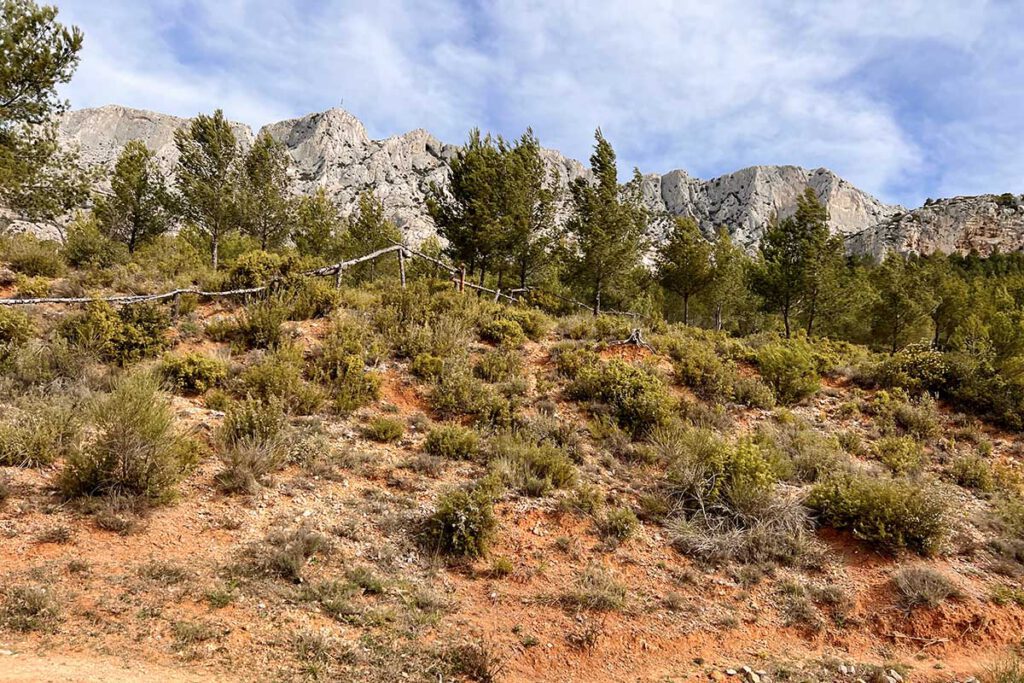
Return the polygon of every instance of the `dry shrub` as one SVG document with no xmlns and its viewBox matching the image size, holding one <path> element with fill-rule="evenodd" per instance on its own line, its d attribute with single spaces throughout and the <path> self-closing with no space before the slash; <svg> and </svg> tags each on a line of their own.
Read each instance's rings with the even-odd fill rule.
<svg viewBox="0 0 1024 683">
<path fill-rule="evenodd" d="M 943 574 L 933 569 L 926 567 L 906 567 L 896 571 L 892 578 L 893 585 L 900 597 L 902 603 L 907 609 L 919 606 L 934 608 L 947 599 L 958 597 L 961 591 Z"/>
</svg>

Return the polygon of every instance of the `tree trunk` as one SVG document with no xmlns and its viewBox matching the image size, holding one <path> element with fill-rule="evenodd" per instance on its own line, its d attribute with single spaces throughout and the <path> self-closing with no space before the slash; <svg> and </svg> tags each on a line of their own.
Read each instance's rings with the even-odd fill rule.
<svg viewBox="0 0 1024 683">
<path fill-rule="evenodd" d="M 593 315 L 596 316 L 600 315 L 601 307 L 601 286 L 602 285 L 598 284 L 595 290 L 595 295 L 593 311 Z"/>
<path fill-rule="evenodd" d="M 688 306 L 689 294 L 684 294 L 682 298 L 683 298 L 684 309 L 683 314 L 683 321 L 684 325 L 689 325 Z"/>
<path fill-rule="evenodd" d="M 219 260 L 219 242 L 218 235 L 215 234 L 211 236 L 212 256 L 212 267 L 215 272 L 218 270 Z"/>
<path fill-rule="evenodd" d="M 790 306 L 788 300 L 783 306 L 783 313 L 785 332 L 785 336 L 787 339 L 791 338 L 790 317 Z"/>
<path fill-rule="evenodd" d="M 721 331 L 722 327 L 722 304 L 718 303 L 716 306 L 714 316 L 714 322 L 716 331 Z"/>
</svg>

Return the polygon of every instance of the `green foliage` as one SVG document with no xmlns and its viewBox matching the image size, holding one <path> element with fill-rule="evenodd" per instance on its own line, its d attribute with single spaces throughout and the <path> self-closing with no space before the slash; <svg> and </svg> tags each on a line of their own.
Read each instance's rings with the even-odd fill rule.
<svg viewBox="0 0 1024 683">
<path fill-rule="evenodd" d="M 574 381 L 585 368 L 597 367 L 600 362 L 600 357 L 596 352 L 584 347 L 569 343 L 563 343 L 554 347 L 551 353 L 556 369 L 560 375 Z"/>
<path fill-rule="evenodd" d="M 210 389 L 221 385 L 226 380 L 228 368 L 224 361 L 194 352 L 181 355 L 168 355 L 163 358 L 159 370 L 164 379 L 172 385 L 177 392 L 189 395 L 202 394 Z"/>
<path fill-rule="evenodd" d="M 4 247 L 3 258 L 14 271 L 30 277 L 44 277 L 51 278 L 61 276 L 65 269 L 64 261 L 61 256 L 58 243 L 51 240 L 42 240 L 30 234 L 18 234 L 6 240 Z"/>
<path fill-rule="evenodd" d="M 481 328 L 480 333 L 482 338 L 486 341 L 510 347 L 517 347 L 522 345 L 526 338 L 524 331 L 517 322 L 507 319 L 497 318 L 489 322 Z"/>
<path fill-rule="evenodd" d="M 636 435 L 641 434 L 663 421 L 671 411 L 673 402 L 663 382 L 651 371 L 614 359 L 607 363 L 589 366 L 584 366 L 568 389 L 570 396 L 578 400 L 594 400 L 608 405 L 619 424 Z"/>
<path fill-rule="evenodd" d="M 733 400 L 740 405 L 766 410 L 774 408 L 776 404 L 774 392 L 764 382 L 757 378 L 740 376 L 735 378 L 732 387 Z"/>
<path fill-rule="evenodd" d="M 732 398 L 738 375 L 734 364 L 722 360 L 713 347 L 708 344 L 692 340 L 674 344 L 670 348 L 670 355 L 673 359 L 676 376 L 682 384 L 691 388 L 700 397 L 708 401 L 725 402 Z"/>
<path fill-rule="evenodd" d="M 472 489 L 458 489 L 448 492 L 439 499 L 435 512 L 427 518 L 425 526 L 425 536 L 431 548 L 436 551 L 456 556 L 479 557 L 485 555 L 496 532 L 497 522 L 493 509 L 493 502 L 488 492 L 480 487 Z"/>
<path fill-rule="evenodd" d="M 270 442 L 282 436 L 288 427 L 287 420 L 281 400 L 271 399 L 266 402 L 251 398 L 230 403 L 226 409 L 224 419 L 218 432 L 218 440 L 227 447 L 248 440 L 260 442 Z"/>
<path fill-rule="evenodd" d="M 756 360 L 763 379 L 772 389 L 778 401 L 783 404 L 793 404 L 817 392 L 819 385 L 819 379 L 811 345 L 805 339 L 792 339 L 766 344 L 757 353 Z"/>
<path fill-rule="evenodd" d="M 374 441 L 385 443 L 389 443 L 397 441 L 404 435 L 405 426 L 399 419 L 380 417 L 375 417 L 367 426 L 365 430 L 366 437 Z"/>
<path fill-rule="evenodd" d="M 96 434 L 90 443 L 70 454 L 59 478 L 60 488 L 67 497 L 94 496 L 134 496 L 151 501 L 165 500 L 172 492 L 174 485 L 194 459 L 194 443 L 182 436 L 176 428 L 168 399 L 160 391 L 154 378 L 145 374 L 134 374 L 122 379 L 111 394 L 100 402 L 95 415 Z"/>
<path fill-rule="evenodd" d="M 288 172 L 290 158 L 284 145 L 276 140 L 266 131 L 261 131 L 241 162 L 238 204 L 239 223 L 242 231 L 254 239 L 262 250 L 280 247 L 290 235 L 293 211 L 293 203 L 290 193 Z"/>
<path fill-rule="evenodd" d="M 123 246 L 107 237 L 101 232 L 95 220 L 79 217 L 68 229 L 63 251 L 63 255 L 68 264 L 75 267 L 88 267 L 101 269 L 110 268 L 127 260 L 127 252 Z"/>
<path fill-rule="evenodd" d="M 0 307 L 0 364 L 1 366 L 5 355 L 5 349 L 23 345 L 28 342 L 34 333 L 35 327 L 27 314 L 13 307 Z"/>
<path fill-rule="evenodd" d="M 295 227 L 293 233 L 293 239 L 300 255 L 317 258 L 326 263 L 334 263 L 343 259 L 343 245 L 347 236 L 347 223 L 341 216 L 337 207 L 327 196 L 322 186 L 312 195 L 305 195 L 299 198 L 295 211 Z"/>
<path fill-rule="evenodd" d="M 97 197 L 94 213 L 100 233 L 108 239 L 126 246 L 129 253 L 134 253 L 138 247 L 165 233 L 170 227 L 173 219 L 174 207 L 165 179 L 157 163 L 154 152 L 140 140 L 130 140 L 120 152 L 111 179 L 111 192 Z"/>
<path fill-rule="evenodd" d="M 520 377 L 523 369 L 523 362 L 518 352 L 510 348 L 498 348 L 486 352 L 474 366 L 474 371 L 477 376 L 488 382 L 506 382 Z"/>
<path fill-rule="evenodd" d="M 813 488 L 807 504 L 818 512 L 822 522 L 838 529 L 849 530 L 855 537 L 869 542 L 884 550 L 891 551 L 906 548 L 924 555 L 936 554 L 947 533 L 946 506 L 937 492 L 919 483 L 862 474 L 841 474 L 822 481 Z"/>
<path fill-rule="evenodd" d="M 0 608 L 0 625 L 12 630 L 21 632 L 40 631 L 50 631 L 54 629 L 61 616 L 59 605 L 51 589 L 42 586 L 20 585 L 6 586 L 3 592 L 3 602 Z"/>
<path fill-rule="evenodd" d="M 287 283 L 287 296 L 291 303 L 289 317 L 293 320 L 305 320 L 326 317 L 337 308 L 340 302 L 340 294 L 334 287 L 322 280 L 315 279 L 311 277 L 292 278 Z"/>
<path fill-rule="evenodd" d="M 992 492 L 995 487 L 995 478 L 992 468 L 987 460 L 977 455 L 971 454 L 959 457 L 953 461 L 951 468 L 951 475 L 954 481 L 960 486 L 982 492 Z"/>
<path fill-rule="evenodd" d="M 371 190 L 360 194 L 356 210 L 349 221 L 347 245 L 349 257 L 363 256 L 403 241 L 403 235 L 393 222 L 387 219 L 383 203 Z M 348 277 L 356 282 L 374 281 L 381 275 L 391 276 L 397 272 L 397 254 L 390 259 L 375 260 L 357 265 L 346 271 Z"/>
<path fill-rule="evenodd" d="M 0 421 L 0 465 L 28 467 L 33 467 L 50 464 L 58 459 L 72 454 L 78 446 L 82 427 L 74 407 L 63 402 L 32 400 L 21 403 L 17 408 L 5 408 Z"/>
<path fill-rule="evenodd" d="M 877 440 L 874 445 L 874 451 L 877 458 L 895 474 L 914 474 L 919 473 L 924 465 L 925 457 L 924 451 L 920 444 L 912 438 L 904 436 L 889 436 Z"/>
<path fill-rule="evenodd" d="M 887 356 L 869 370 L 869 378 L 879 386 L 887 388 L 901 388 L 913 393 L 924 391 L 936 391 L 944 388 L 948 380 L 949 368 L 944 354 L 924 344 L 912 344 L 905 347 L 898 352 Z"/>
<path fill-rule="evenodd" d="M 240 289 L 266 286 L 288 275 L 293 265 L 291 260 L 282 255 L 261 250 L 254 250 L 245 252 L 235 259 L 228 271 L 224 286 L 228 289 Z"/>
<path fill-rule="evenodd" d="M 167 312 L 157 304 L 145 303 L 126 305 L 116 311 L 110 304 L 100 301 L 93 301 L 87 305 L 83 312 L 66 317 L 58 327 L 58 334 L 71 343 L 85 350 L 96 354 L 102 359 L 123 365 L 157 354 L 165 346 L 164 333 L 169 323 Z"/>
<path fill-rule="evenodd" d="M 236 389 L 239 394 L 249 396 L 263 401 L 280 400 L 288 411 L 295 414 L 305 415 L 314 413 L 324 401 L 323 393 L 318 385 L 305 381 L 302 352 L 295 346 L 281 346 L 274 350 L 265 354 L 241 373 L 237 379 Z"/>
<path fill-rule="evenodd" d="M 479 446 L 479 440 L 476 431 L 462 427 L 456 424 L 446 424 L 433 429 L 428 433 L 424 445 L 424 450 L 431 455 L 448 459 L 463 460 L 471 460 L 476 456 Z"/>
<path fill-rule="evenodd" d="M 224 468 L 214 476 L 220 488 L 226 493 L 254 494 L 265 484 L 269 475 L 280 467 L 287 455 L 285 444 L 277 435 L 267 438 L 257 435 L 246 435 L 231 439 L 220 456 Z"/>
<path fill-rule="evenodd" d="M 615 152 L 599 130 L 595 134 L 595 148 L 590 160 L 594 181 L 578 178 L 570 188 L 572 213 L 565 227 L 565 252 L 563 258 L 566 280 L 592 302 L 594 314 L 600 313 L 602 304 L 638 265 L 645 246 L 648 217 L 640 198 L 640 178 L 637 172 L 632 183 L 625 190 L 619 186 Z"/>
<path fill-rule="evenodd" d="M 630 508 L 624 507 L 610 510 L 596 521 L 599 534 L 607 541 L 614 543 L 623 542 L 634 535 L 640 523 L 636 515 Z"/>
<path fill-rule="evenodd" d="M 569 487 L 576 479 L 576 469 L 571 460 L 556 446 L 549 443 L 537 442 L 523 435 L 510 433 L 497 436 L 491 439 L 489 447 L 489 460 L 492 471 L 497 473 L 503 482 L 527 495 L 542 496 L 554 489 Z"/>
<path fill-rule="evenodd" d="M 236 319 L 232 335 L 239 342 L 247 348 L 262 349 L 271 349 L 280 345 L 285 336 L 282 326 L 289 317 L 290 309 L 288 301 L 281 294 L 273 294 L 257 299 L 246 306 Z"/>
<path fill-rule="evenodd" d="M 691 297 L 699 294 L 711 285 L 714 273 L 711 258 L 712 246 L 701 233 L 696 221 L 688 217 L 675 217 L 673 221 L 673 230 L 659 248 L 657 256 L 657 277 L 662 287 L 683 299 L 683 324 L 689 324 L 689 306 Z"/>
<path fill-rule="evenodd" d="M 341 316 L 334 320 L 313 362 L 313 375 L 316 381 L 326 386 L 337 410 L 348 412 L 378 399 L 381 379 L 379 374 L 367 368 L 367 363 L 377 358 L 382 352 L 379 342 L 362 320 Z"/>
<path fill-rule="evenodd" d="M 530 340 L 539 341 L 547 335 L 553 324 L 551 319 L 541 311 L 531 308 L 524 308 L 508 307 L 500 313 L 500 317 L 513 321 L 518 325 Z"/>
<path fill-rule="evenodd" d="M 435 380 L 440 377 L 444 366 L 444 360 L 437 356 L 427 353 L 420 353 L 412 361 L 410 365 L 410 372 L 414 375 L 422 379 L 429 380 Z"/>
<path fill-rule="evenodd" d="M 934 399 L 929 394 L 923 394 L 915 401 L 911 401 L 900 388 L 891 392 L 880 390 L 869 405 L 869 410 L 874 414 L 882 432 L 888 434 L 896 432 L 908 434 L 920 440 L 928 440 L 938 435 L 939 429 L 938 414 Z"/>
</svg>

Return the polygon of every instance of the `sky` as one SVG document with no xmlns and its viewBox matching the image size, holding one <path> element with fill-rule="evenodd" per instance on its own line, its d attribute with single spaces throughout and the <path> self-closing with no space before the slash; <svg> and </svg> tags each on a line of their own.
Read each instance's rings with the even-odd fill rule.
<svg viewBox="0 0 1024 683">
<path fill-rule="evenodd" d="M 744 0 L 361 0 L 45 0 L 59 7 L 61 21 L 78 25 L 86 34 L 81 66 L 64 92 L 74 108 L 118 104 L 187 117 L 221 107 L 228 117 L 254 127 L 339 106 L 357 116 L 377 139 L 423 127 L 445 142 L 462 142 L 472 127 L 513 138 L 531 126 L 543 145 L 584 161 L 590 155 L 597 126 L 615 146 L 624 178 L 633 168 L 660 173 L 679 168 L 704 179 L 756 164 L 793 164 L 810 168 L 827 167 L 884 201 L 916 207 L 929 197 L 1024 191 L 1024 2 L 1017 0 Z"/>
</svg>

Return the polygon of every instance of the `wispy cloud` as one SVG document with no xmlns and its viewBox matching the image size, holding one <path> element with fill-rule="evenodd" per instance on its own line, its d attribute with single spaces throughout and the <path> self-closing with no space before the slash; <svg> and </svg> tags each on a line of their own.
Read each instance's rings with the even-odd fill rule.
<svg viewBox="0 0 1024 683">
<path fill-rule="evenodd" d="M 511 136 L 532 125 L 544 144 L 581 159 L 588 157 L 594 127 L 601 126 L 617 148 L 623 166 L 661 172 L 680 167 L 704 177 L 763 162 L 828 167 L 884 199 L 915 205 L 928 196 L 1024 189 L 1023 119 L 1016 113 L 1024 107 L 1024 47 L 1019 40 L 1024 22 L 1009 2 L 997 0 L 906 0 L 901 3 L 720 0 L 716 2 L 557 0 L 448 0 L 352 2 L 313 0 L 56 0 L 64 18 L 84 28 L 87 42 L 81 68 L 67 92 L 75 107 L 118 103 L 187 116 L 218 107 L 251 126 L 340 105 L 364 120 L 371 134 L 380 137 L 423 126 L 447 141 L 460 141 L 474 125 Z"/>
</svg>

